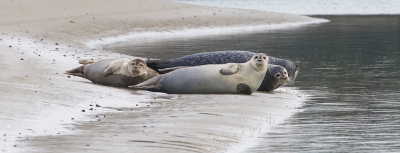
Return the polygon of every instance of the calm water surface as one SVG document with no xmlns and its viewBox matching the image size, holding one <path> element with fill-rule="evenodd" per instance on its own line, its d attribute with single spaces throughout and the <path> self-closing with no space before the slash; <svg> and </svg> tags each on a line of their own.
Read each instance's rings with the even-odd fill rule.
<svg viewBox="0 0 400 153">
<path fill-rule="evenodd" d="M 248 152 L 375 152 L 400 152 L 400 15 L 391 16 L 318 16 L 332 21 L 323 24 L 303 26 L 295 28 L 234 35 L 225 35 L 191 38 L 178 38 L 160 42 L 149 41 L 144 43 L 129 42 L 106 45 L 105 50 L 113 51 L 148 58 L 175 58 L 190 54 L 201 52 L 223 50 L 247 50 L 266 53 L 271 56 L 289 59 L 299 64 L 300 70 L 294 86 L 312 96 L 303 106 L 304 111 L 296 114 L 283 125 L 279 125 L 271 132 L 260 138 L 260 146 L 253 148 L 249 148 Z"/>
</svg>

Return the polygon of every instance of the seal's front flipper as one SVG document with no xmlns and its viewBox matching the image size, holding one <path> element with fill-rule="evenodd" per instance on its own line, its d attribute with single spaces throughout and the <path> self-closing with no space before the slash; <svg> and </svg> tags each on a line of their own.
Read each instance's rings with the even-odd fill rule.
<svg viewBox="0 0 400 153">
<path fill-rule="evenodd" d="M 243 94 L 250 95 L 252 94 L 252 89 L 248 85 L 243 83 L 239 83 L 237 86 L 237 90 L 239 94 Z"/>
<path fill-rule="evenodd" d="M 226 67 L 221 69 L 220 72 L 222 75 L 229 75 L 237 73 L 239 70 L 239 65 L 236 63 L 229 63 L 227 64 L 228 66 Z"/>
<path fill-rule="evenodd" d="M 171 72 L 179 69 L 186 68 L 189 66 L 178 66 L 180 67 L 167 68 L 163 69 L 159 69 L 158 71 L 163 74 Z"/>
<path fill-rule="evenodd" d="M 117 70 L 117 67 L 115 67 L 109 66 L 105 71 L 104 69 L 103 76 L 105 76 L 109 75 L 113 73 Z"/>
<path fill-rule="evenodd" d="M 157 76 L 156 76 L 142 83 L 136 85 L 130 86 L 128 87 L 131 89 L 143 90 L 147 90 L 152 88 L 156 88 L 158 86 L 156 85 L 163 77 L 163 75 L 159 75 Z"/>
<path fill-rule="evenodd" d="M 118 60 L 111 63 L 109 65 L 106 69 L 106 70 L 103 71 L 103 76 L 105 76 L 109 75 L 113 73 L 119 69 L 120 69 L 121 65 L 125 62 L 125 59 L 120 59 L 122 60 Z"/>
</svg>

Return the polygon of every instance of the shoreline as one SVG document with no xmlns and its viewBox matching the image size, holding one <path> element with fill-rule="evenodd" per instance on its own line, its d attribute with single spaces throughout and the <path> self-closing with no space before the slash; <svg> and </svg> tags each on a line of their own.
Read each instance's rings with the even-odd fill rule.
<svg viewBox="0 0 400 153">
<path fill-rule="evenodd" d="M 190 29 L 174 30 L 155 32 L 151 31 L 139 32 L 132 32 L 125 34 L 103 38 L 99 40 L 90 40 L 82 42 L 84 44 L 88 47 L 94 49 L 102 49 L 102 47 L 110 44 L 131 41 L 151 40 L 158 41 L 167 40 L 165 39 L 180 37 L 180 38 L 184 37 L 188 37 L 192 38 L 211 35 L 230 34 L 250 33 L 259 31 L 272 30 L 282 29 L 289 28 L 294 28 L 306 25 L 315 24 L 319 24 L 329 22 L 329 20 L 323 19 L 317 19 L 305 22 L 283 23 L 278 24 L 258 25 L 254 26 L 254 25 L 241 26 L 233 27 L 200 27 L 196 29 Z"/>
<path fill-rule="evenodd" d="M 150 0 L 142 1 L 138 0 L 126 2 L 121 0 L 113 1 L 106 1 L 98 6 L 97 11 L 92 5 L 98 1 L 93 0 L 89 0 L 82 4 L 77 0 L 73 0 L 69 2 L 58 1 L 52 5 L 47 6 L 48 10 L 44 9 L 37 2 L 47 3 L 51 4 L 52 0 L 38 0 L 34 1 L 16 2 L 6 2 L 6 7 L 11 9 L 0 10 L 0 14 L 7 14 L 0 23 L 2 33 L 8 33 L 15 36 L 41 40 L 42 39 L 61 43 L 65 43 L 81 49 L 88 49 L 84 42 L 103 39 L 131 33 L 177 31 L 188 29 L 217 28 L 225 28 L 238 27 L 242 28 L 249 27 L 261 27 L 272 24 L 301 23 L 320 21 L 326 22 L 327 20 L 298 15 L 250 10 L 206 7 L 158 0 Z M 89 8 L 86 9 L 72 7 L 78 4 Z M 29 14 L 26 12 L 38 12 Z"/>
<path fill-rule="evenodd" d="M 178 31 L 187 28 L 191 29 L 208 27 L 235 26 L 260 26 L 277 23 L 311 21 L 315 18 L 287 14 L 235 9 L 213 8 L 155 0 L 148 0 L 144 2 L 129 2 L 143 6 L 155 3 L 156 7 L 128 12 L 132 9 L 123 5 L 123 1 L 112 1 L 117 4 L 114 8 L 97 15 L 86 14 L 87 10 L 79 8 L 74 11 L 48 15 L 48 18 L 43 18 L 43 14 L 51 13 L 39 4 L 51 2 L 47 0 L 38 0 L 33 2 L 27 1 L 6 2 L 11 10 L 5 9 L 0 12 L 8 15 L 0 23 L 1 62 L 0 67 L 3 71 L 0 83 L 4 88 L 0 89 L 2 101 L 1 106 L 6 109 L 1 115 L 0 129 L 5 131 L 4 136 L 5 140 L 1 147 L 7 152 L 28 151 L 54 152 L 54 146 L 59 146 L 58 151 L 63 152 L 72 151 L 62 147 L 64 142 L 71 141 L 71 146 L 76 148 L 87 147 L 73 141 L 79 136 L 86 137 L 103 132 L 101 126 L 116 124 L 118 120 L 124 120 L 128 123 L 132 120 L 124 116 L 131 109 L 137 110 L 139 115 L 147 116 L 140 112 L 152 110 L 160 113 L 174 116 L 173 112 L 162 111 L 163 107 L 173 101 L 175 106 L 191 112 L 201 113 L 205 110 L 198 110 L 199 104 L 195 103 L 197 101 L 206 108 L 208 114 L 215 114 L 225 105 L 234 103 L 235 107 L 223 110 L 228 112 L 246 106 L 242 102 L 229 97 L 235 97 L 241 100 L 248 100 L 247 96 L 229 95 L 216 95 L 216 97 L 225 97 L 226 101 L 209 95 L 182 95 L 183 99 L 178 95 L 168 95 L 160 93 L 138 92 L 122 88 L 108 87 L 94 84 L 84 79 L 76 77 L 68 77 L 61 72 L 79 66 L 77 62 L 79 58 L 134 57 L 116 53 L 108 52 L 87 46 L 88 40 L 104 39 L 113 36 L 123 35 L 129 32 L 147 32 Z M 218 120 L 213 120 L 213 115 L 195 115 L 187 120 L 185 115 L 175 114 L 183 122 L 206 131 L 213 124 L 221 127 L 214 130 L 222 133 L 226 129 Z M 286 93 L 281 91 L 274 94 L 266 94 L 256 93 L 253 98 L 263 96 L 267 99 L 274 99 L 284 103 L 300 105 L 302 100 L 291 97 Z M 270 103 L 260 108 L 266 108 L 274 106 L 278 111 L 270 110 L 270 115 L 281 121 L 292 113 L 293 109 L 289 111 L 283 106 Z M 192 133 L 194 129 L 189 129 L 182 127 L 175 127 L 171 124 L 175 119 L 165 122 L 155 119 L 161 116 L 155 116 L 153 124 L 161 124 L 163 128 L 172 127 L 182 130 L 175 131 L 175 135 L 182 136 Z M 203 137 L 195 143 L 205 142 L 204 146 L 210 146 L 222 151 L 229 149 L 228 138 L 232 138 L 233 133 L 218 145 L 212 145 L 212 140 L 206 139 L 201 133 L 196 136 Z M 45 6 L 51 11 L 59 9 L 70 10 L 79 1 L 65 2 L 59 1 L 50 6 Z M 231 112 L 227 114 L 238 116 L 244 114 L 248 117 L 261 116 L 265 112 L 259 111 L 253 114 L 246 110 L 239 110 L 237 114 Z M 33 7 L 26 10 L 40 8 L 42 12 L 28 14 L 20 9 L 21 4 Z M 226 119 L 230 126 L 238 128 L 237 118 Z M 198 117 L 211 121 L 204 124 L 194 123 Z M 162 6 L 175 7 L 177 9 L 157 11 Z M 252 125 L 240 123 L 247 128 L 246 134 L 250 133 Z M 107 114 L 110 119 L 94 117 L 99 114 Z M 140 128 L 134 128 L 135 136 L 144 136 L 139 132 Z M 89 0 L 81 6 L 96 4 L 94 0 Z M 210 98 L 215 98 L 203 105 L 198 99 L 208 100 Z M 112 132 L 105 132 L 106 138 L 113 138 Z M 174 141 L 180 137 L 161 137 Z M 147 108 L 152 103 L 160 103 L 155 107 Z M 271 15 L 265 18 L 253 17 L 261 15 Z M 178 104 L 187 105 L 186 101 L 192 101 L 188 106 L 183 107 Z M 212 13 L 223 10 L 220 16 Z M 132 28 L 128 25 L 141 21 Z M 106 9 L 109 5 L 103 4 L 100 8 Z M 100 104 L 99 109 L 89 105 Z M 198 15 L 200 10 L 208 15 Z M 146 15 L 154 16 L 147 21 Z M 146 138 L 157 138 L 157 134 Z M 139 122 L 148 123 L 137 119 L 131 119 Z M 249 109 L 256 109 L 256 106 L 249 106 Z M 129 139 L 125 136 L 118 141 Z M 277 94 L 285 96 L 279 99 Z M 152 100 L 161 98 L 161 102 Z M 98 145 L 105 142 L 99 140 Z M 188 19 L 189 16 L 197 19 Z M 176 148 L 171 151 L 180 151 Z M 181 9 L 177 7 L 190 7 Z M 123 8 L 118 11 L 118 6 Z M 95 111 L 89 111 L 91 107 Z M 119 127 L 113 127 L 118 131 Z M 138 146 L 144 145 L 138 142 Z M 145 151 L 151 153 L 151 149 Z"/>
</svg>

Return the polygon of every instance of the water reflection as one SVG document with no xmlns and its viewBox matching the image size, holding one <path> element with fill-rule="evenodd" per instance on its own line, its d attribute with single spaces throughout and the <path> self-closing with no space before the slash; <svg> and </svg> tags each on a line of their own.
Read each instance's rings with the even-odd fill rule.
<svg viewBox="0 0 400 153">
<path fill-rule="evenodd" d="M 331 20 L 331 22 L 317 25 L 305 26 L 299 28 L 268 31 L 258 33 L 234 35 L 224 35 L 209 37 L 202 37 L 194 39 L 178 38 L 157 43 L 151 42 L 137 44 L 133 42 L 109 45 L 104 49 L 132 55 L 150 58 L 174 58 L 198 52 L 222 50 L 247 50 L 266 53 L 272 56 L 289 59 L 298 63 L 300 67 L 300 71 L 296 80 L 296 87 L 315 96 L 305 103 L 303 112 L 296 114 L 284 124 L 276 128 L 281 130 L 266 134 L 264 138 L 260 138 L 261 145 L 250 149 L 251 152 L 316 152 L 329 151 L 346 152 L 353 151 L 370 152 L 385 151 L 396 152 L 400 151 L 400 76 L 398 68 L 400 57 L 400 16 L 320 16 Z"/>
</svg>

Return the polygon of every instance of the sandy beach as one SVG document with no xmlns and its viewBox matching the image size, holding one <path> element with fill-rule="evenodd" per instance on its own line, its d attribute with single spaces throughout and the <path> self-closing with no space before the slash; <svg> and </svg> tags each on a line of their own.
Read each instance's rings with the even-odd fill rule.
<svg viewBox="0 0 400 153">
<path fill-rule="evenodd" d="M 257 92 L 250 96 L 238 95 L 172 95 L 97 85 L 87 80 L 63 74 L 64 71 L 79 66 L 77 62 L 79 58 L 133 57 L 104 51 L 99 47 L 89 46 L 88 42 L 105 43 L 112 37 L 118 37 L 146 32 L 165 32 L 204 28 L 225 28 L 292 23 L 311 23 L 319 19 L 304 16 L 260 11 L 206 7 L 155 0 L 140 0 L 126 1 L 120 0 L 106 1 L 87 0 L 83 2 L 76 0 L 65 1 L 57 0 L 6 0 L 0 4 L 0 67 L 2 71 L 0 77 L 0 107 L 3 109 L 0 114 L 0 129 L 2 138 L 0 148 L 4 152 L 158 152 L 239 152 L 257 143 L 257 135 L 265 133 L 275 125 L 284 123 L 284 119 L 299 110 L 294 108 L 299 107 L 306 96 L 293 89 L 283 88 L 271 93 Z"/>
</svg>

